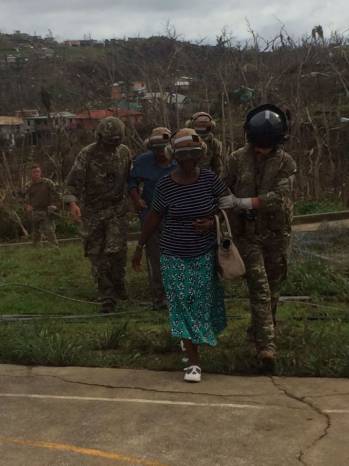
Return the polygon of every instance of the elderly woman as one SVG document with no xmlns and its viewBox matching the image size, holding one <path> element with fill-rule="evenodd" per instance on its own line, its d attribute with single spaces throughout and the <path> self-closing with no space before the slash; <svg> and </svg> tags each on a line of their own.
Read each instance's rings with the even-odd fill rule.
<svg viewBox="0 0 349 466">
<path fill-rule="evenodd" d="M 185 369 L 184 380 L 190 382 L 200 382 L 201 378 L 198 345 L 208 344 L 213 346 L 217 344 L 216 335 L 226 327 L 223 289 L 218 280 L 216 268 L 216 241 L 214 225 L 214 215 L 217 210 L 218 199 L 228 193 L 224 184 L 211 170 L 198 168 L 206 146 L 194 130 L 186 128 L 179 131 L 172 136 L 171 141 L 173 156 L 177 163 L 176 168 L 158 182 L 155 190 L 151 209 L 146 218 L 133 259 L 133 268 L 139 271 L 144 246 L 149 238 L 164 219 L 164 225 L 160 242 L 161 258 L 161 268 L 164 286 L 169 305 L 171 329 L 172 335 L 179 338 L 183 341 L 189 360 L 189 366 Z"/>
</svg>

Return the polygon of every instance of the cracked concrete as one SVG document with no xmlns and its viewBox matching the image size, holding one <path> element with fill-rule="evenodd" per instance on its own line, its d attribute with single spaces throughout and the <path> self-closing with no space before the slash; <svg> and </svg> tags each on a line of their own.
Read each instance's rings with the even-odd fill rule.
<svg viewBox="0 0 349 466">
<path fill-rule="evenodd" d="M 308 466 L 306 459 L 308 454 L 312 449 L 316 447 L 319 442 L 328 435 L 328 432 L 331 426 L 331 420 L 329 414 L 324 412 L 304 396 L 300 397 L 290 391 L 289 389 L 285 388 L 277 382 L 277 378 L 271 376 L 272 383 L 287 396 L 304 404 L 314 410 L 316 414 L 317 414 L 324 419 L 325 423 L 324 427 L 319 426 L 320 431 L 318 436 L 310 443 L 311 444 L 300 450 L 298 457 L 299 462 L 304 465 Z"/>
<path fill-rule="evenodd" d="M 348 380 L 265 377 L 233 377 L 205 374 L 202 384 L 184 384 L 181 373 L 117 369 L 31 367 L 0 365 L 0 466 L 63 466 L 123 464 L 149 464 L 161 466 L 291 466 L 301 464 L 307 466 L 349 466 L 349 447 L 347 439 L 349 429 Z"/>
</svg>

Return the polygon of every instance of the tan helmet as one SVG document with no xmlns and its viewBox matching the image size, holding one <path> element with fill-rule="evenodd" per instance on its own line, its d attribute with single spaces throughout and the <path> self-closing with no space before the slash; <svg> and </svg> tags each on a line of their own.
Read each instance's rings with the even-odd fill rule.
<svg viewBox="0 0 349 466">
<path fill-rule="evenodd" d="M 170 142 L 171 132 L 168 128 L 164 127 L 158 127 L 153 129 L 151 135 L 144 142 L 145 147 L 149 149 L 163 148 Z"/>
<path fill-rule="evenodd" d="M 198 112 L 194 114 L 193 114 L 190 120 L 187 121 L 186 124 L 187 127 L 195 129 L 196 131 L 199 135 L 204 135 L 214 130 L 216 124 L 211 115 L 205 112 Z"/>
<path fill-rule="evenodd" d="M 202 140 L 193 128 L 184 128 L 179 130 L 171 136 L 171 146 L 174 154 L 186 151 L 199 150 L 203 150 L 205 146 L 204 142 Z"/>
<path fill-rule="evenodd" d="M 123 122 L 118 118 L 110 116 L 105 118 L 101 120 L 97 126 L 96 131 L 96 136 L 104 142 L 109 143 L 113 143 L 118 141 L 121 142 L 125 135 L 125 126 Z"/>
</svg>

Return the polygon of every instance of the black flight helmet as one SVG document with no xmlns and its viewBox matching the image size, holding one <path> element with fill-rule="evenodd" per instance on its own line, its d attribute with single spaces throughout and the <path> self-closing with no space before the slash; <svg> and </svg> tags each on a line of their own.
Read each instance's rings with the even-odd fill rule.
<svg viewBox="0 0 349 466">
<path fill-rule="evenodd" d="M 246 134 L 247 141 L 253 145 L 263 148 L 271 148 L 283 143 L 288 139 L 289 128 L 287 114 L 277 107 L 271 104 L 264 104 L 250 111 L 247 115 L 244 127 Z"/>
</svg>

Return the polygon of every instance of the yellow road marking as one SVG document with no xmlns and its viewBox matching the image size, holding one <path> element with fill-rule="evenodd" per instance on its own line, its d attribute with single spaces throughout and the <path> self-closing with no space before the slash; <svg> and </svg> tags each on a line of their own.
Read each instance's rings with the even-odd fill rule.
<svg viewBox="0 0 349 466">
<path fill-rule="evenodd" d="M 86 456 L 102 458 L 113 460 L 119 462 L 129 463 L 133 465 L 150 466 L 165 466 L 167 465 L 154 460 L 148 460 L 106 451 L 96 449 L 84 448 L 68 444 L 56 443 L 41 441 L 19 439 L 8 437 L 0 437 L 0 442 L 5 443 L 39 448 L 43 448 L 68 452 L 75 453 Z"/>
</svg>

